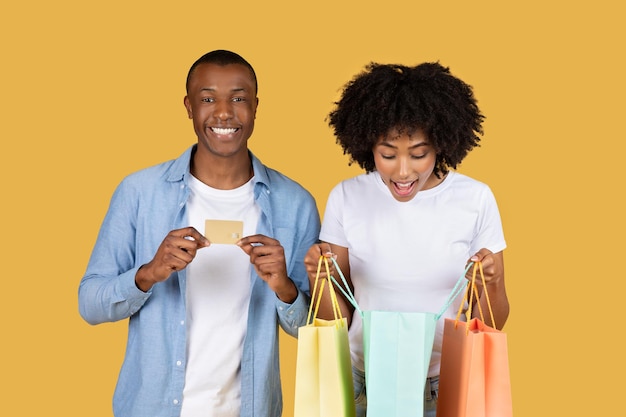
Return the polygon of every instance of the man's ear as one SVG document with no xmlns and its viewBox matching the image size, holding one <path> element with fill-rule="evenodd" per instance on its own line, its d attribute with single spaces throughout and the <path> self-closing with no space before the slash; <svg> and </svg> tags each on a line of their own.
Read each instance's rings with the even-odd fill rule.
<svg viewBox="0 0 626 417">
<path fill-rule="evenodd" d="M 194 118 L 193 117 L 193 115 L 191 105 L 188 96 L 185 96 L 183 102 L 184 100 L 184 105 L 187 111 L 188 117 L 190 119 Z"/>
<path fill-rule="evenodd" d="M 259 98 L 258 97 L 254 98 L 256 99 L 256 103 L 254 111 L 254 119 L 256 119 L 256 114 L 259 102 Z"/>
</svg>

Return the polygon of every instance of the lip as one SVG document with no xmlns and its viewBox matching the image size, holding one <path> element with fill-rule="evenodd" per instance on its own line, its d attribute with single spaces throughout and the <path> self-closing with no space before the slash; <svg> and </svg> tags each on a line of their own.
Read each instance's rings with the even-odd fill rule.
<svg viewBox="0 0 626 417">
<path fill-rule="evenodd" d="M 231 135 L 237 132 L 240 129 L 237 127 L 220 127 L 214 126 L 209 129 L 215 134 L 221 136 L 226 136 Z"/>
<path fill-rule="evenodd" d="M 415 189 L 418 179 L 411 181 L 406 181 L 398 182 L 391 180 L 392 187 L 397 196 L 406 197 L 411 195 Z"/>
</svg>

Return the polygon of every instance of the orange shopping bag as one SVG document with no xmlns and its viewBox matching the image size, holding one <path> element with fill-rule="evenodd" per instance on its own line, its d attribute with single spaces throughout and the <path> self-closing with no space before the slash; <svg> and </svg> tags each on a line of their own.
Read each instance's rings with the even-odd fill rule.
<svg viewBox="0 0 626 417">
<path fill-rule="evenodd" d="M 466 292 L 469 291 L 467 316 L 471 317 L 473 299 L 479 308 L 481 319 L 473 318 L 464 323 L 459 321 L 463 305 L 459 309 L 456 319 L 445 319 L 444 326 L 437 410 L 437 417 L 512 417 L 512 400 L 506 334 L 485 324 L 482 310 L 477 300 L 476 273 L 480 271 L 484 291 L 487 291 L 481 263 L 477 262 L 474 267 L 471 281 L 468 285 Z M 495 327 L 491 305 L 487 302 L 492 323 Z"/>
</svg>

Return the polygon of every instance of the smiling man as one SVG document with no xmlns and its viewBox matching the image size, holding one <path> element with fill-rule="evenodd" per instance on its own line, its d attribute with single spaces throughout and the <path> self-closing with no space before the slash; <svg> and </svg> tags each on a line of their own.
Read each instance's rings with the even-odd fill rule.
<svg viewBox="0 0 626 417">
<path fill-rule="evenodd" d="M 282 174 L 263 165 L 248 149 L 248 140 L 253 133 L 258 101 L 256 72 L 244 58 L 230 51 L 218 50 L 207 53 L 194 63 L 188 73 L 184 103 L 198 141 L 178 158 L 138 172 L 125 178 L 114 193 L 85 274 L 79 286 L 79 307 L 81 316 L 91 324 L 129 319 L 128 344 L 113 401 L 115 417 L 201 416 L 224 417 L 281 417 L 282 409 L 278 348 L 278 324 L 290 335 L 296 335 L 298 327 L 305 324 L 309 300 L 307 275 L 302 261 L 308 249 L 318 238 L 320 221 L 315 201 L 308 191 Z M 226 226 L 225 240 L 208 225 Z"/>
</svg>

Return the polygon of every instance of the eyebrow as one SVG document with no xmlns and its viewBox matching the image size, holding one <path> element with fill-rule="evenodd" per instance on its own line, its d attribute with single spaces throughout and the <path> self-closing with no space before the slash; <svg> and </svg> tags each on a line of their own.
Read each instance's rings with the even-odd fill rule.
<svg viewBox="0 0 626 417">
<path fill-rule="evenodd" d="M 232 92 L 246 92 L 247 90 L 246 88 L 242 87 L 237 87 L 230 90 Z M 201 93 L 203 91 L 213 92 L 216 91 L 215 88 L 209 87 L 204 87 L 200 89 Z"/>
<path fill-rule="evenodd" d="M 383 146 L 395 149 L 398 148 L 389 141 L 384 140 L 377 145 L 382 146 Z M 423 146 L 427 146 L 430 144 L 427 142 L 423 141 L 410 146 L 409 149 L 415 149 Z"/>
</svg>

